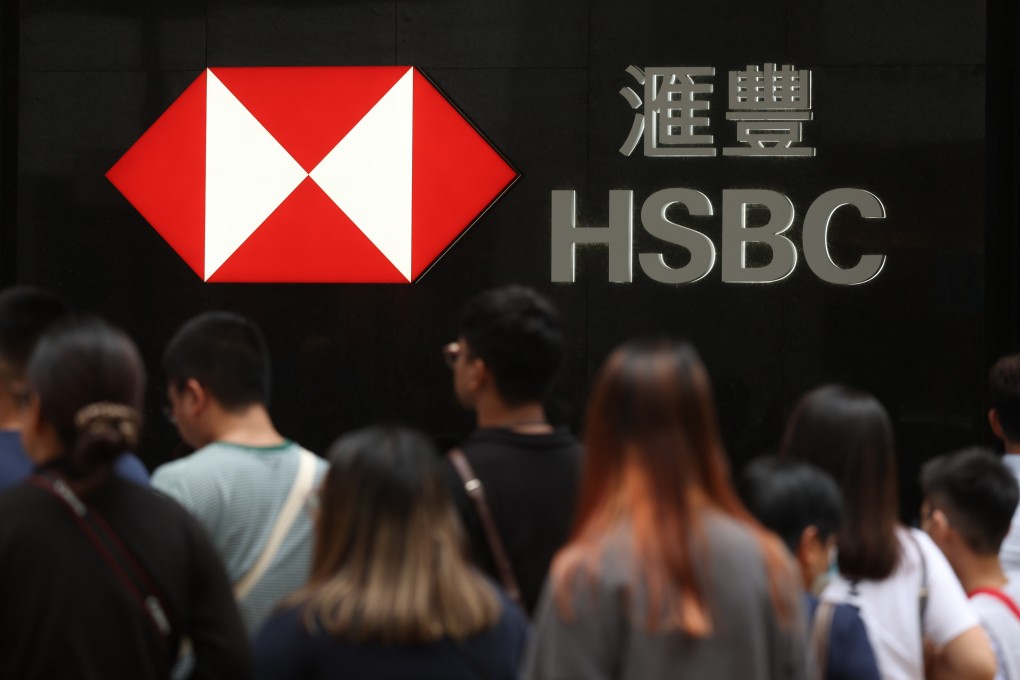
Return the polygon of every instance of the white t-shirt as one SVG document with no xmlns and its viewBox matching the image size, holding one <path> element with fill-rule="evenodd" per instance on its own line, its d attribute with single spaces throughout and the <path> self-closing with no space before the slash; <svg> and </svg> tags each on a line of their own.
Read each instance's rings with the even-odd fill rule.
<svg viewBox="0 0 1020 680">
<path fill-rule="evenodd" d="M 992 642 L 998 659 L 999 669 L 996 678 L 1003 680 L 1020 680 L 1020 619 L 1005 602 L 994 596 L 982 593 L 976 593 L 971 596 L 970 602 Z M 1015 605 L 1020 606 L 1020 583 L 1010 582 L 1001 590 Z"/>
<path fill-rule="evenodd" d="M 1020 583 L 1020 507 L 1018 507 L 1014 515 L 1010 531 L 1003 541 L 1000 550 L 1000 561 L 1003 569 L 1011 582 Z M 1020 482 L 1020 454 L 1006 454 L 1002 459 L 1004 464 L 1009 467 Z"/>
<path fill-rule="evenodd" d="M 923 680 L 922 632 L 920 628 L 919 597 L 922 584 L 922 565 L 918 545 L 923 552 L 927 573 L 929 593 L 924 619 L 924 635 L 937 645 L 944 645 L 968 630 L 979 625 L 979 621 L 954 573 L 944 556 L 927 535 L 916 529 L 909 530 L 917 540 L 912 541 L 905 528 L 897 528 L 901 552 L 900 560 L 892 575 L 881 581 L 864 580 L 854 585 L 842 577 L 836 577 L 822 593 L 822 599 L 853 604 L 859 607 L 883 680 Z"/>
</svg>

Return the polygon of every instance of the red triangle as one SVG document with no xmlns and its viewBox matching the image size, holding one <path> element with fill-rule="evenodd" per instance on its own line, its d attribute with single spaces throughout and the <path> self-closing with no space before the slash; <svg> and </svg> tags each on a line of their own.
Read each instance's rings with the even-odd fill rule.
<svg viewBox="0 0 1020 680">
<path fill-rule="evenodd" d="M 407 66 L 397 67 L 277 67 L 255 68 L 214 68 L 214 73 L 307 172 L 311 172 L 322 160 L 408 70 Z"/>
<path fill-rule="evenodd" d="M 204 269 L 205 182 L 206 170 L 206 72 L 203 72 L 105 175 L 191 268 L 201 277 Z"/>
<path fill-rule="evenodd" d="M 355 282 L 376 283 L 395 282 L 406 283 L 406 279 L 336 205 L 311 178 L 306 178 L 281 205 L 210 278 L 209 282 Z"/>
<path fill-rule="evenodd" d="M 414 77 L 412 214 L 413 228 L 412 280 L 416 279 L 446 248 L 454 242 L 516 177 L 516 172 L 434 87 L 431 83 L 416 70 Z"/>
</svg>

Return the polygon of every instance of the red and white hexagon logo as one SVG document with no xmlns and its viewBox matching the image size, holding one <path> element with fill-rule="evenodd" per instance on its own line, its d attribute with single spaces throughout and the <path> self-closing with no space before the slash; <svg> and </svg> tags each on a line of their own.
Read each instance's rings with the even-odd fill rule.
<svg viewBox="0 0 1020 680">
<path fill-rule="evenodd" d="M 405 67 L 208 68 L 106 174 L 109 179 L 198 275 L 210 282 L 414 282 L 514 181 L 518 175 L 417 69 Z"/>
</svg>

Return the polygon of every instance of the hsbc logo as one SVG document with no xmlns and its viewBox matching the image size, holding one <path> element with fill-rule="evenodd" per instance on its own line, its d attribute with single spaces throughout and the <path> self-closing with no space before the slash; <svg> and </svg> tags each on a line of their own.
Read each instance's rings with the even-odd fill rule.
<svg viewBox="0 0 1020 680">
<path fill-rule="evenodd" d="M 213 68 L 205 70 L 106 174 L 114 185 L 196 273 L 206 282 L 411 282 L 420 277 L 519 176 L 418 70 L 408 67 L 289 68 Z"/>
</svg>

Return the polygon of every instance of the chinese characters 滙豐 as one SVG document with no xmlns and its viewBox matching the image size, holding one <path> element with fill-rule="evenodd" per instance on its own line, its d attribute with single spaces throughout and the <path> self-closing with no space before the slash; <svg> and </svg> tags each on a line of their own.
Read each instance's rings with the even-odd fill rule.
<svg viewBox="0 0 1020 680">
<path fill-rule="evenodd" d="M 644 156 L 717 156 L 708 116 L 715 72 L 713 67 L 638 68 L 631 65 L 626 71 L 643 89 L 643 98 L 631 87 L 621 88 L 620 93 L 635 112 L 631 130 L 619 152 L 629 157 L 643 139 Z M 807 157 L 815 155 L 815 148 L 802 145 L 804 122 L 812 120 L 811 71 L 768 63 L 762 68 L 751 64 L 745 70 L 729 71 L 727 120 L 735 123 L 737 145 L 721 149 L 724 156 Z"/>
</svg>

